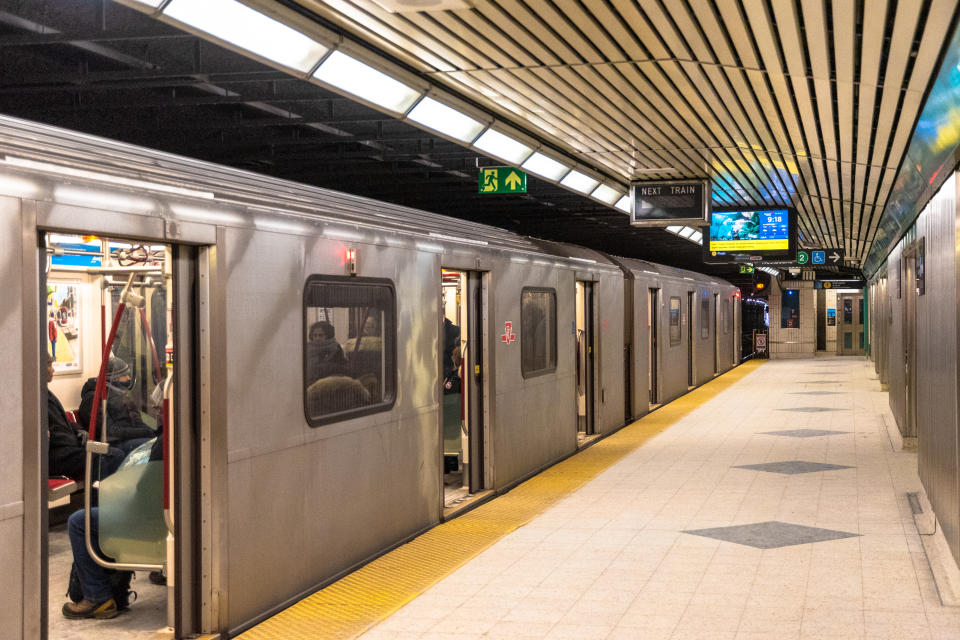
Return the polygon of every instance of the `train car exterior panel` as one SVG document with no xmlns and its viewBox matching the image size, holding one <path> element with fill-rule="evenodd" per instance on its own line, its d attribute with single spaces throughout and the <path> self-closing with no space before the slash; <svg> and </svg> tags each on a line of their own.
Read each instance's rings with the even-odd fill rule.
<svg viewBox="0 0 960 640">
<path fill-rule="evenodd" d="M 28 304 L 28 295 L 24 288 L 25 275 L 23 270 L 24 246 L 22 242 L 30 239 L 25 232 L 27 225 L 21 220 L 20 199 L 0 196 L 0 290 L 8 301 L 21 300 L 20 304 L 3 304 L 0 308 L 0 356 L 5 364 L 0 371 L 0 415 L 4 416 L 4 445 L 0 451 L 0 541 L 0 571 L 5 577 L 11 604 L 0 612 L 0 628 L 15 631 L 18 636 L 24 627 L 25 615 L 24 605 L 32 600 L 27 590 L 39 586 L 25 579 L 14 585 L 13 576 L 25 576 L 24 557 L 29 561 L 35 558 L 25 552 L 25 546 L 31 543 L 23 534 L 29 509 L 23 481 L 32 479 L 40 483 L 41 472 L 30 473 L 24 468 L 28 457 L 35 462 L 40 458 L 36 451 L 23 450 L 30 438 L 24 426 L 31 423 L 13 418 L 29 414 L 27 399 L 24 394 L 26 372 L 33 370 L 33 363 L 25 362 L 31 350 L 27 348 L 24 323 Z"/>
<path fill-rule="evenodd" d="M 599 414 L 597 425 L 597 433 L 605 434 L 615 430 L 624 424 L 625 416 L 626 389 L 624 375 L 625 369 L 623 295 L 623 275 L 618 271 L 609 270 L 600 274 L 594 290 L 595 309 L 598 322 L 595 328 L 595 338 L 597 346 L 597 355 L 595 364 L 597 385 L 596 402 Z"/>
</svg>

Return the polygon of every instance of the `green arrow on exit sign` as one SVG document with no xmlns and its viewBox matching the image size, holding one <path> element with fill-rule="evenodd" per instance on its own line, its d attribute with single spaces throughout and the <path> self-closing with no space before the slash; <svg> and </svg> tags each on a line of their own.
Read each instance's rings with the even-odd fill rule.
<svg viewBox="0 0 960 640">
<path fill-rule="evenodd" d="M 510 194 L 527 192 L 527 175 L 524 171 L 510 167 L 489 167 L 480 169 L 478 183 L 480 194 Z"/>
</svg>

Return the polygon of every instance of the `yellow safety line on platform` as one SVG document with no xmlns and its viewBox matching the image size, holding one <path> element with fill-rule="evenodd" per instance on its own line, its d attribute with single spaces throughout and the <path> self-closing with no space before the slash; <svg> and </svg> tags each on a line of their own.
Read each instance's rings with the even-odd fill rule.
<svg viewBox="0 0 960 640">
<path fill-rule="evenodd" d="M 522 526 L 701 405 L 733 385 L 765 361 L 751 360 L 677 399 L 526 481 L 507 493 L 459 517 L 441 524 L 279 613 L 239 636 L 241 640 L 345 639 L 357 636 L 393 613 L 512 531 Z"/>
</svg>

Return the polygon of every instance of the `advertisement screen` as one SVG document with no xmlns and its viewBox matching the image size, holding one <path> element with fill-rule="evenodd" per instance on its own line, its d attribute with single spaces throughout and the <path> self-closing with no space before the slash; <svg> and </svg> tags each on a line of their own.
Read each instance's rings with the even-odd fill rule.
<svg viewBox="0 0 960 640">
<path fill-rule="evenodd" d="M 721 252 L 784 251 L 789 250 L 789 213 L 787 209 L 780 210 L 747 210 L 727 212 L 713 212 L 711 216 L 708 252 Z"/>
</svg>

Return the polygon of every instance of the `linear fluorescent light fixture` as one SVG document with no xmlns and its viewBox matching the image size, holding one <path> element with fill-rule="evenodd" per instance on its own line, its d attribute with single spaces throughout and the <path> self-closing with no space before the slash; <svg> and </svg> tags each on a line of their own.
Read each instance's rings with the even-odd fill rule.
<svg viewBox="0 0 960 640">
<path fill-rule="evenodd" d="M 235 0 L 172 0 L 164 9 L 163 14 L 247 51 L 286 67 L 307 73 L 329 49 L 297 30 Z"/>
<path fill-rule="evenodd" d="M 571 168 L 539 152 L 534 152 L 520 167 L 529 172 L 552 181 L 558 181 L 569 172 Z"/>
<path fill-rule="evenodd" d="M 208 199 L 214 199 L 214 193 L 141 180 L 128 178 L 70 167 L 42 162 L 12 156 L 0 159 L 0 165 L 4 165 L 52 173 L 63 176 L 74 177 L 99 182 L 184 196 Z"/>
<path fill-rule="evenodd" d="M 416 101 L 421 96 L 420 92 L 382 72 L 340 51 L 335 51 L 327 57 L 314 74 L 314 78 L 384 108 L 397 113 L 405 113 Z"/>
<path fill-rule="evenodd" d="M 519 165 L 525 161 L 534 152 L 531 148 L 516 140 L 491 128 L 484 132 L 474 143 L 475 147 L 494 157 L 504 160 L 512 164 Z"/>
<path fill-rule="evenodd" d="M 622 194 L 608 185 L 601 184 L 591 193 L 591 197 L 601 201 L 609 205 L 611 205 L 620 198 Z"/>
<path fill-rule="evenodd" d="M 573 169 L 559 184 L 581 193 L 588 194 L 599 184 L 599 181 Z"/>
<path fill-rule="evenodd" d="M 163 2 L 163 0 L 133 0 L 134 2 L 145 5 L 150 7 L 155 8 L 159 7 Z"/>
<path fill-rule="evenodd" d="M 667 231 L 674 234 L 679 234 L 680 232 L 683 228 L 682 226 L 668 226 L 667 225 L 666 230 Z"/>
<path fill-rule="evenodd" d="M 695 233 L 691 235 L 689 239 L 690 239 L 695 242 L 702 244 L 702 232 L 698 231 L 695 232 Z"/>
<path fill-rule="evenodd" d="M 469 143 L 473 142 L 484 128 L 484 124 L 451 107 L 429 97 L 425 97 L 407 114 L 408 118 L 428 128 L 460 141 Z"/>
<path fill-rule="evenodd" d="M 686 239 L 690 238 L 694 234 L 695 230 L 689 227 L 683 227 L 677 234 Z"/>
<path fill-rule="evenodd" d="M 628 195 L 623 195 L 616 203 L 614 207 L 624 212 L 629 214 L 631 210 L 630 205 L 630 199 Z"/>
</svg>

